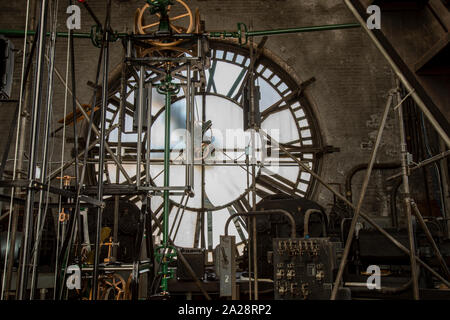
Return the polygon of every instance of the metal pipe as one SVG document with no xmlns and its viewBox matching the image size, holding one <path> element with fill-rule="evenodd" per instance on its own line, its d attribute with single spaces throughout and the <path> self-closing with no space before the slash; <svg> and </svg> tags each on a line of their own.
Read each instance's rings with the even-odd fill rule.
<svg viewBox="0 0 450 320">
<path fill-rule="evenodd" d="M 33 90 L 33 107 L 32 118 L 31 141 L 29 157 L 30 157 L 28 172 L 28 178 L 30 182 L 36 178 L 37 152 L 39 138 L 41 98 L 42 94 L 43 59 L 45 46 L 45 35 L 48 0 L 42 0 L 41 6 L 40 17 L 36 62 L 35 79 Z M 31 187 L 27 191 L 27 199 L 24 226 L 24 239 L 22 251 L 22 264 L 20 270 L 18 291 L 17 300 L 24 300 L 28 282 L 28 270 L 29 250 L 32 227 L 33 223 L 34 191 Z"/>
<path fill-rule="evenodd" d="M 411 94 L 411 96 L 427 118 L 438 133 L 440 137 L 444 140 L 445 144 L 450 148 L 450 138 L 435 118 L 431 113 L 421 98 L 403 74 L 400 69 L 390 56 L 383 46 L 374 34 L 368 27 L 367 24 L 360 15 L 350 0 L 343 0 L 349 9 L 367 33 L 376 46 L 380 51 L 390 65 L 400 81 Z"/>
<path fill-rule="evenodd" d="M 344 24 L 337 24 L 329 25 L 311 26 L 294 28 L 278 29 L 271 30 L 249 31 L 246 33 L 247 37 L 256 36 L 263 36 L 276 35 L 296 33 L 300 33 L 318 31 L 338 30 L 345 29 L 354 28 L 358 28 L 361 26 L 356 23 L 348 23 Z M 32 30 L 24 31 L 25 30 L 5 29 L 0 29 L 0 35 L 3 35 L 11 37 L 22 37 L 26 35 L 35 35 L 36 32 Z M 73 36 L 77 38 L 91 39 L 92 37 L 90 33 L 74 33 Z M 224 34 L 223 32 L 211 32 L 207 34 L 211 37 L 222 37 Z M 69 37 L 69 32 L 57 32 L 57 37 Z M 237 32 L 226 32 L 225 35 L 228 37 L 232 37 L 237 36 Z M 128 34 L 124 33 L 120 33 L 116 35 L 120 38 L 128 37 Z M 184 37 L 188 35 L 179 34 L 178 37 Z M 134 37 L 139 38 L 139 35 Z M 145 36 L 140 36 L 141 39 Z"/>
<path fill-rule="evenodd" d="M 235 218 L 239 216 L 249 217 L 265 215 L 281 214 L 285 215 L 288 219 L 291 225 L 291 238 L 296 238 L 296 223 L 294 218 L 292 214 L 289 212 L 283 209 L 273 209 L 275 210 L 270 210 L 256 211 L 240 213 L 236 213 L 232 215 L 228 218 L 226 222 L 224 231 L 226 236 L 228 236 L 228 230 L 230 222 Z"/>
<path fill-rule="evenodd" d="M 146 161 L 146 184 L 149 188 L 151 184 L 151 151 L 150 153 L 151 147 L 151 142 L 152 134 L 151 136 L 152 116 L 152 92 L 153 94 L 152 84 L 150 83 L 147 88 L 147 130 Z"/>
<path fill-rule="evenodd" d="M 165 140 L 164 163 L 164 187 L 167 188 L 170 186 L 170 127 L 171 105 L 171 92 L 169 87 L 165 97 Z M 168 247 L 168 235 L 169 230 L 168 226 L 169 220 L 169 190 L 164 190 L 164 195 L 163 228 L 163 243 L 164 247 Z"/>
<path fill-rule="evenodd" d="M 56 42 L 56 36 L 54 32 L 52 32 L 50 58 L 49 75 L 47 87 L 47 103 L 45 125 L 43 153 L 43 161 L 42 159 L 43 166 L 40 180 L 43 185 L 47 177 L 48 169 L 48 156 L 49 150 L 50 128 L 50 124 L 52 112 L 53 94 L 54 66 Z M 44 200 L 45 192 L 41 189 L 39 199 L 39 205 L 36 226 L 36 242 L 33 256 L 30 300 L 34 300 L 35 289 L 37 285 L 37 277 L 38 279 L 37 268 L 39 254 L 41 237 L 40 234 L 42 215 L 42 204 Z M 42 224 L 46 223 L 44 217 L 44 221 Z M 58 12 L 56 8 L 54 12 Z"/>
<path fill-rule="evenodd" d="M 313 26 L 293 28 L 279 29 L 270 30 L 252 31 L 245 32 L 248 37 L 257 36 L 263 36 L 278 35 L 285 34 L 300 33 L 320 31 L 339 30 L 344 29 L 357 28 L 362 27 L 357 23 L 348 23 L 344 24 L 339 24 L 327 25 Z"/>
<path fill-rule="evenodd" d="M 138 129 L 137 136 L 138 134 L 137 143 L 137 158 L 136 179 L 136 186 L 139 187 L 141 186 L 141 171 L 142 145 L 143 117 L 144 94 L 145 76 L 145 70 L 144 65 L 140 65 L 140 71 L 138 89 L 138 120 L 137 118 L 138 124 Z M 149 174 L 147 171 L 147 175 Z"/>
<path fill-rule="evenodd" d="M 315 172 L 299 160 L 277 141 L 261 130 L 259 133 L 272 142 L 271 143 L 277 146 L 299 165 L 301 168 L 307 172 L 328 190 L 345 203 L 351 208 L 355 210 L 356 208 L 354 204 L 347 200 L 345 196 L 341 194 L 337 191 L 329 184 Z M 410 251 L 404 246 L 400 242 L 387 232 L 381 227 L 370 217 L 366 214 L 361 211 L 360 216 L 385 237 L 404 253 L 409 255 Z M 418 257 L 416 256 L 416 260 L 419 264 L 425 268 L 437 278 L 447 286 L 450 287 L 450 282 L 444 278 L 427 264 Z"/>
<path fill-rule="evenodd" d="M 191 65 L 192 64 L 188 63 L 187 68 L 187 82 L 185 95 L 186 97 L 186 142 L 185 140 L 186 148 L 185 150 L 186 152 L 185 175 L 186 179 L 186 186 L 189 187 L 191 186 L 190 167 L 191 163 L 190 162 L 190 145 L 193 140 L 191 133 L 190 122 L 191 124 L 191 96 L 192 92 L 191 91 L 192 87 L 191 80 Z"/>
<path fill-rule="evenodd" d="M 190 114 L 190 123 L 189 127 L 191 128 L 189 129 L 190 135 L 190 150 L 189 154 L 190 168 L 190 182 L 191 192 L 193 192 L 195 183 L 194 180 L 194 169 L 195 171 L 194 162 L 194 151 L 195 147 L 194 143 L 195 139 L 195 113 L 194 115 L 195 107 L 195 85 L 193 82 L 191 85 L 191 95 L 190 100 L 191 98 L 189 114 Z"/>
<path fill-rule="evenodd" d="M 348 200 L 352 202 L 352 181 L 355 174 L 367 168 L 369 164 L 362 164 L 354 166 L 346 175 L 345 182 L 346 195 Z M 374 164 L 373 169 L 374 170 L 385 170 L 396 169 L 401 167 L 401 163 L 383 163 L 379 164 Z"/>
<path fill-rule="evenodd" d="M 309 237 L 309 222 L 310 216 L 314 213 L 319 213 L 322 217 L 323 221 L 322 222 L 323 232 L 322 237 L 327 237 L 326 230 L 324 214 L 321 210 L 315 209 L 308 209 L 305 214 L 304 219 L 304 235 L 305 239 L 308 235 Z"/>
<path fill-rule="evenodd" d="M 339 287 L 347 261 L 356 227 L 369 182 L 373 167 L 374 166 L 379 147 L 381 142 L 383 133 L 386 123 L 389 112 L 392 104 L 393 96 L 392 90 L 389 95 L 378 131 L 378 133 L 375 144 L 373 148 L 367 171 L 364 180 L 361 190 L 360 197 L 354 214 L 352 220 L 350 228 L 342 257 L 336 278 L 333 287 L 331 295 L 331 300 L 335 300 L 338 292 Z"/>
<path fill-rule="evenodd" d="M 378 290 L 376 290 L 377 293 L 393 295 L 391 294 L 397 294 L 403 292 L 407 290 L 411 287 L 412 283 L 412 279 L 409 280 L 409 281 L 402 285 L 398 287 L 382 287 Z M 351 290 L 353 292 L 373 292 L 373 290 L 369 290 L 367 287 L 367 283 L 366 283 L 345 282 L 343 286 L 352 287 Z"/>
<path fill-rule="evenodd" d="M 80 213 L 80 188 L 85 180 L 81 181 L 79 173 L 79 165 L 78 152 L 79 148 L 77 126 L 77 122 L 75 118 L 77 113 L 76 111 L 77 107 L 76 84 L 75 61 L 75 54 L 74 43 L 73 30 L 70 30 L 69 35 L 69 41 L 71 73 L 72 97 L 72 113 L 74 117 L 73 126 L 74 147 L 75 161 L 74 173 L 75 179 L 74 183 L 78 188 L 76 196 L 73 200 L 76 204 L 74 209 L 72 211 L 75 220 L 74 227 L 75 229 L 70 231 L 72 232 L 71 237 L 74 237 L 75 230 L 78 232 L 78 239 L 79 243 L 76 247 L 77 251 L 75 255 L 77 264 L 82 272 L 81 255 L 81 246 L 83 237 L 82 228 L 82 221 Z M 70 0 L 71 5 L 74 0 Z M 71 243 L 72 245 L 72 238 Z"/>
<path fill-rule="evenodd" d="M 36 33 L 36 31 L 30 30 L 26 32 L 24 30 L 4 29 L 0 29 L 0 35 L 3 35 L 11 37 L 13 37 L 34 36 Z M 73 34 L 75 38 L 80 38 L 91 39 L 91 34 L 89 33 L 75 33 Z M 61 37 L 68 38 L 69 36 L 69 32 L 57 32 L 57 37 Z M 51 36 L 51 32 L 47 32 L 45 36 Z"/>
<path fill-rule="evenodd" d="M 104 32 L 105 37 L 104 41 L 103 60 L 103 76 L 102 97 L 101 120 L 100 143 L 99 158 L 98 181 L 98 200 L 103 202 L 103 186 L 104 164 L 105 142 L 106 110 L 107 106 L 108 92 L 109 57 L 109 38 L 110 36 L 108 31 Z M 98 210 L 96 230 L 95 256 L 94 261 L 93 284 L 92 288 L 93 292 L 93 299 L 97 300 L 98 284 L 98 270 L 100 251 L 100 242 L 102 218 L 103 208 L 99 206 Z M 107 12 L 106 16 L 105 29 L 108 30 L 110 25 L 110 18 L 111 0 L 107 0 Z"/>
<path fill-rule="evenodd" d="M 404 203 L 406 211 L 408 231 L 409 245 L 410 254 L 411 274 L 412 279 L 413 283 L 413 294 L 415 300 L 419 300 L 419 290 L 417 270 L 416 262 L 415 257 L 416 253 L 415 246 L 415 242 L 413 226 L 413 219 L 411 209 L 411 203 L 409 183 L 408 174 L 408 156 L 407 143 L 405 133 L 403 114 L 403 107 L 400 103 L 398 110 L 399 125 L 400 133 L 401 154 L 402 168 L 402 173 L 404 196 Z M 397 100 L 401 101 L 400 91 L 397 91 Z"/>
</svg>

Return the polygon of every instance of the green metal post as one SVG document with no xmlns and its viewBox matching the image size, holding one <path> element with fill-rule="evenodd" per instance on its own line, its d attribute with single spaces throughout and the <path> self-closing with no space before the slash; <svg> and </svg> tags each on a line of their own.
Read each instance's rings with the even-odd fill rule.
<svg viewBox="0 0 450 320">
<path fill-rule="evenodd" d="M 170 125 L 171 105 L 171 101 L 172 91 L 168 90 L 166 93 L 165 106 L 165 139 L 164 162 L 164 186 L 165 188 L 169 187 L 170 183 L 170 147 Z M 169 207 L 169 190 L 164 190 L 164 204 L 163 233 L 163 241 L 164 247 L 168 247 L 168 229 Z"/>
<path fill-rule="evenodd" d="M 171 99 L 172 95 L 176 95 L 180 89 L 180 85 L 172 82 L 172 78 L 169 72 L 166 78 L 158 87 L 158 93 L 165 95 L 165 135 L 164 158 L 164 186 L 165 190 L 163 192 L 164 205 L 163 218 L 163 245 L 156 249 L 156 257 L 160 259 L 161 267 L 162 271 L 159 273 L 162 275 L 161 286 L 163 294 L 168 294 L 168 280 L 172 278 L 173 274 L 169 268 L 169 264 L 176 255 L 174 247 L 169 245 L 169 200 L 170 192 L 168 189 L 170 185 L 170 127 L 171 105 Z"/>
</svg>

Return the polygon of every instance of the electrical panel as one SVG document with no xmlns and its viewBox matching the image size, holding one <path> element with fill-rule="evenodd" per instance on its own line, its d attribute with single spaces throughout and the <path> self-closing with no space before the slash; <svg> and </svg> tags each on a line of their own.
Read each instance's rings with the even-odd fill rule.
<svg viewBox="0 0 450 320">
<path fill-rule="evenodd" d="M 216 253 L 216 266 L 218 266 L 220 281 L 220 297 L 229 297 L 236 298 L 236 268 L 235 257 L 236 253 L 235 244 L 235 236 L 220 236 L 220 244 L 217 248 Z"/>
<path fill-rule="evenodd" d="M 191 267 L 198 279 L 203 280 L 205 277 L 205 249 L 195 248 L 181 248 L 180 250 L 183 255 Z M 181 259 L 177 259 L 177 280 L 185 280 L 192 281 L 194 280 L 184 264 L 182 263 Z"/>
<path fill-rule="evenodd" d="M 274 238 L 273 243 L 274 290 L 275 300 L 300 300 L 304 299 L 321 300 L 329 299 L 333 282 L 333 270 L 337 269 L 342 249 L 342 243 L 338 242 L 332 242 L 327 238 L 312 238 L 308 239 L 300 238 Z"/>
</svg>

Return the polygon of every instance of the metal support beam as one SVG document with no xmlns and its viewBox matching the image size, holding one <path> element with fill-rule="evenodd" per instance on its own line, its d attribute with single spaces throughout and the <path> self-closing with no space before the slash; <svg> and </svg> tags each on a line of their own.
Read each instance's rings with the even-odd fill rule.
<svg viewBox="0 0 450 320">
<path fill-rule="evenodd" d="M 37 151 L 39 146 L 40 118 L 40 110 L 42 102 L 43 68 L 45 44 L 45 33 L 47 17 L 48 4 L 47 0 L 42 0 L 41 5 L 40 13 L 39 32 L 37 46 L 35 81 L 33 89 L 33 100 L 31 136 L 29 168 L 28 169 L 28 179 L 31 181 L 36 179 L 36 169 L 38 157 Z M 17 296 L 18 300 L 24 300 L 28 282 L 28 269 L 29 257 L 32 234 L 34 203 L 34 191 L 31 187 L 27 192 L 26 208 L 24 224 L 24 238 L 19 276 L 19 283 Z"/>
<path fill-rule="evenodd" d="M 412 283 L 413 285 L 413 294 L 415 300 L 419 300 L 419 293 L 418 276 L 416 262 L 415 257 L 416 253 L 412 211 L 411 204 L 410 191 L 408 173 L 408 155 L 407 144 L 404 125 L 403 111 L 403 107 L 400 103 L 398 110 L 398 114 L 400 135 L 401 153 L 402 173 L 404 196 L 404 206 L 406 213 L 409 244 Z M 401 95 L 398 89 L 396 94 L 398 102 L 402 101 L 401 100 Z"/>
</svg>

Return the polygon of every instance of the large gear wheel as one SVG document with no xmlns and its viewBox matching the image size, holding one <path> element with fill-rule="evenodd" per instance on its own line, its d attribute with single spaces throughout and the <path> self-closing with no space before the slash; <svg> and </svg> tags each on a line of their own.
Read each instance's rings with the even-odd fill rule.
<svg viewBox="0 0 450 320">
<path fill-rule="evenodd" d="M 195 17 L 188 5 L 183 0 L 176 0 L 179 6 L 172 5 L 168 7 L 169 23 L 170 28 L 173 33 L 192 33 L 195 29 Z M 142 8 L 136 10 L 135 21 L 135 33 L 142 35 L 154 33 L 158 30 L 161 15 L 157 13 L 154 15 L 145 15 L 145 12 L 150 8 L 150 4 L 146 3 Z M 184 40 L 166 40 L 162 41 L 152 40 L 147 41 L 155 46 L 162 47 L 174 47 L 180 44 Z M 182 25 L 176 25 L 175 22 L 177 23 L 182 23 Z M 153 17 L 150 22 L 148 17 Z M 183 8 L 181 14 L 179 8 Z"/>
</svg>

